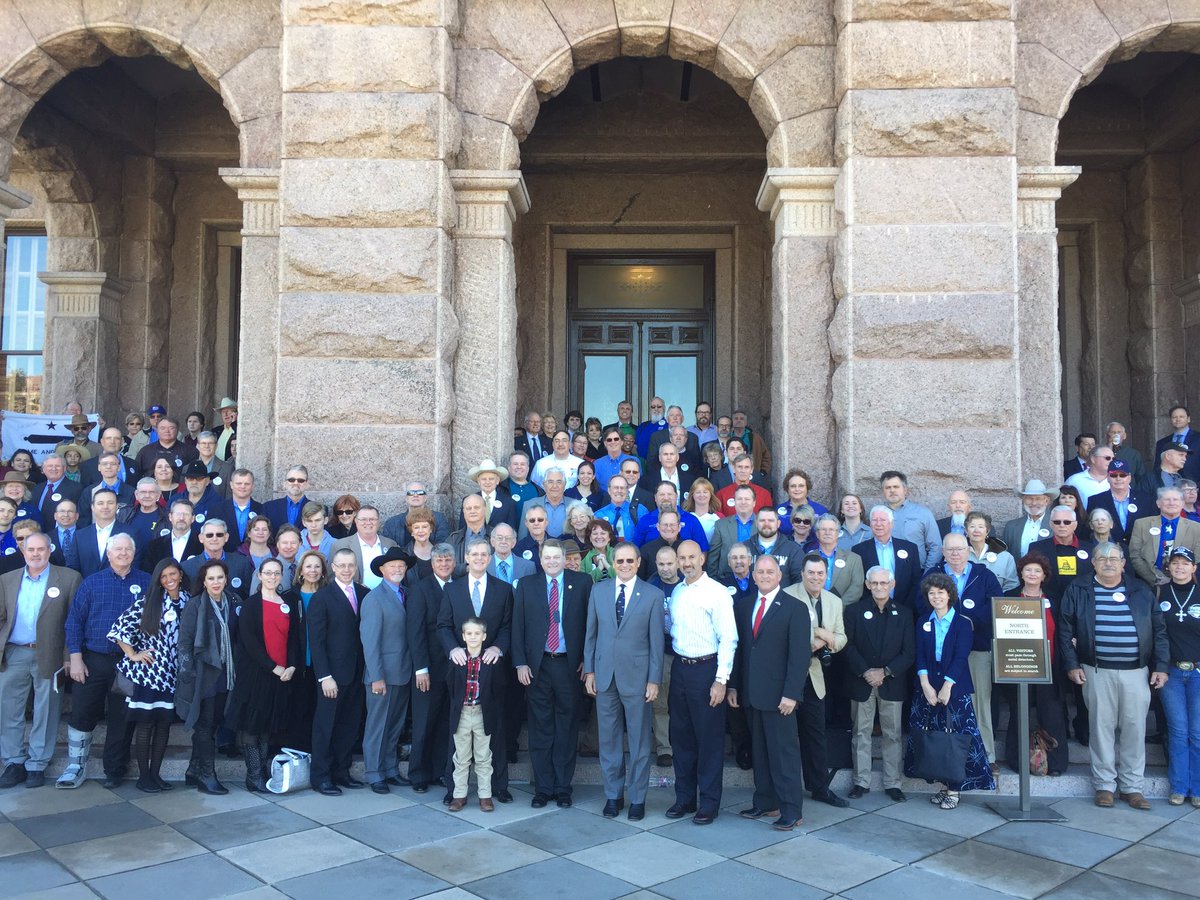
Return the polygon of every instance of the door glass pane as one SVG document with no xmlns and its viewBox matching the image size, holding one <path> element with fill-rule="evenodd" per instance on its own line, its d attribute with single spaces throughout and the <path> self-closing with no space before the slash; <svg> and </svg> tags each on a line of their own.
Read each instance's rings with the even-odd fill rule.
<svg viewBox="0 0 1200 900">
<path fill-rule="evenodd" d="M 627 398 L 628 361 L 626 355 L 596 354 L 584 354 L 582 358 L 583 364 L 583 396 L 582 411 L 585 418 L 595 416 L 605 424 L 616 420 L 616 410 L 618 403 Z"/>
<path fill-rule="evenodd" d="M 577 281 L 578 305 L 581 309 L 641 308 L 668 309 L 703 309 L 705 300 L 705 267 L 701 264 L 666 265 L 662 264 L 640 264 L 618 265 L 581 263 L 578 268 Z"/>
<path fill-rule="evenodd" d="M 2 336 L 2 349 L 8 351 L 41 351 L 44 346 L 46 287 L 37 277 L 38 272 L 46 270 L 47 237 L 43 235 L 8 235 L 6 239 L 6 265 L 4 289 Z M 34 368 L 28 374 L 41 375 L 41 359 L 27 359 L 21 364 Z"/>
<path fill-rule="evenodd" d="M 29 356 L 0 355 L 0 409 L 24 413 L 40 413 L 42 409 L 42 357 L 37 355 Z"/>
<path fill-rule="evenodd" d="M 689 425 L 694 423 L 694 412 L 697 401 L 698 357 L 691 355 L 679 356 L 654 356 L 653 361 L 653 393 L 664 398 L 668 406 L 677 405 L 683 409 L 685 424 Z"/>
</svg>

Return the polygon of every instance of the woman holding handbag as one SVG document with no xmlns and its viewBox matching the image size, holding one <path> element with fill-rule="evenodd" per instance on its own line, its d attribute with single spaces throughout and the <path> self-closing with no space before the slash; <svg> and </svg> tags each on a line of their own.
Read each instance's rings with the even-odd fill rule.
<svg viewBox="0 0 1200 900">
<path fill-rule="evenodd" d="M 909 735 L 905 764 L 906 775 L 944 782 L 946 787 L 931 797 L 931 802 L 946 810 L 957 808 L 961 790 L 993 790 L 995 785 L 978 727 L 972 703 L 973 685 L 967 664 L 973 641 L 973 627 L 969 618 L 955 614 L 958 593 L 954 580 L 943 573 L 933 573 L 923 580 L 920 591 L 933 611 L 926 620 L 918 620 L 916 635 L 916 663 L 918 682 L 911 709 Z"/>
<path fill-rule="evenodd" d="M 139 777 L 135 786 L 145 793 L 156 793 L 172 789 L 172 785 L 161 778 L 159 774 L 168 742 L 170 726 L 175 717 L 175 691 L 177 667 L 177 650 L 181 616 L 189 596 L 181 587 L 185 575 L 175 559 L 168 558 L 157 565 L 151 577 L 149 587 L 115 622 L 107 637 L 125 654 L 118 664 L 118 685 L 126 695 L 127 722 L 134 727 L 133 745 L 139 766 Z"/>
</svg>

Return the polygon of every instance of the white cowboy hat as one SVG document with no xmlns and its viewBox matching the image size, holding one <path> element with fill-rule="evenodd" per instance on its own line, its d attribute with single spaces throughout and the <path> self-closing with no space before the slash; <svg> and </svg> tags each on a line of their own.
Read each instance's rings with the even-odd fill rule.
<svg viewBox="0 0 1200 900">
<path fill-rule="evenodd" d="M 1029 479 L 1024 489 L 1016 492 L 1018 496 L 1041 496 L 1056 497 L 1059 493 L 1046 488 L 1045 484 L 1039 479 Z"/>
<path fill-rule="evenodd" d="M 237 408 L 238 404 L 235 400 L 227 396 L 222 399 L 220 403 L 216 408 L 219 411 L 228 408 Z"/>
<path fill-rule="evenodd" d="M 508 479 L 508 472 L 506 468 L 496 465 L 494 461 L 489 458 L 485 458 L 479 465 L 469 470 L 467 474 L 470 479 L 478 481 L 479 475 L 490 472 L 496 474 L 501 481 Z"/>
</svg>

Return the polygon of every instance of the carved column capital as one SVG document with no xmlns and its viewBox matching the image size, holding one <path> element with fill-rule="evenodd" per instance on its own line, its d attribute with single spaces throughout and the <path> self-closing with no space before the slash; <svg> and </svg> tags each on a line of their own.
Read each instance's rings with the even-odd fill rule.
<svg viewBox="0 0 1200 900">
<path fill-rule="evenodd" d="M 120 323 L 120 300 L 128 293 L 129 285 L 126 281 L 109 276 L 104 272 L 40 272 L 37 278 L 46 284 L 53 299 L 53 316 L 65 318 L 93 318 L 116 324 Z"/>
<path fill-rule="evenodd" d="M 1055 206 L 1063 190 L 1077 179 L 1083 169 L 1077 166 L 1042 166 L 1038 167 L 1021 167 L 1018 172 L 1018 229 L 1021 233 L 1042 234 L 1056 234 L 1056 225 Z"/>
<path fill-rule="evenodd" d="M 518 171 L 455 170 L 450 173 L 456 199 L 458 218 L 454 233 L 457 238 L 499 238 L 511 241 L 513 225 L 518 215 L 529 211 L 530 201 L 523 175 Z"/>
<path fill-rule="evenodd" d="M 224 182 L 236 190 L 239 199 L 243 204 L 243 236 L 279 237 L 279 170 L 272 168 L 220 168 L 219 173 Z"/>
<path fill-rule="evenodd" d="M 805 168 L 772 168 L 767 170 L 759 190 L 756 202 L 759 210 L 768 212 L 775 225 L 775 237 L 777 241 L 785 237 L 833 237 L 836 233 L 834 190 L 840 169 L 833 167 L 809 167 Z"/>
</svg>

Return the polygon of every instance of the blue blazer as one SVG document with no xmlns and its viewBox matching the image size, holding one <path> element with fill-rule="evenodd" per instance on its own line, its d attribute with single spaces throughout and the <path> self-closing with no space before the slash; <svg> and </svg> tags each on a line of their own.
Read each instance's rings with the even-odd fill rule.
<svg viewBox="0 0 1200 900">
<path fill-rule="evenodd" d="M 970 619 L 956 609 L 943 645 L 942 660 L 936 660 L 934 627 L 928 616 L 921 616 L 916 625 L 916 671 L 927 670 L 930 684 L 936 691 L 940 690 L 946 677 L 953 679 L 952 698 L 973 693 L 974 689 L 969 670 L 968 661 L 973 642 L 973 628 Z"/>
<path fill-rule="evenodd" d="M 219 518 L 227 524 L 228 538 L 225 546 L 227 553 L 235 553 L 242 542 L 243 538 L 239 533 L 237 519 L 233 499 L 223 501 L 212 508 L 208 518 Z M 264 514 L 263 505 L 251 498 L 249 508 L 251 515 L 247 523 L 247 529 L 252 519 Z"/>
<path fill-rule="evenodd" d="M 64 555 L 67 566 L 79 572 L 85 578 L 109 566 L 107 558 L 99 553 L 96 528 L 94 524 L 81 528 L 77 526 L 70 550 Z M 110 538 L 122 533 L 128 533 L 127 529 L 119 523 L 114 523 Z M 143 548 L 139 547 L 136 552 L 140 554 Z"/>
<path fill-rule="evenodd" d="M 300 520 L 299 509 L 297 513 L 297 522 L 289 524 L 287 510 L 288 498 L 285 496 L 268 501 L 261 506 L 261 514 L 267 517 L 272 525 L 272 533 L 276 532 L 282 525 L 291 524 L 303 531 L 303 524 Z M 306 495 L 301 498 L 299 506 L 301 510 L 306 502 L 310 502 Z M 253 502 L 250 508 L 254 509 Z"/>
</svg>

